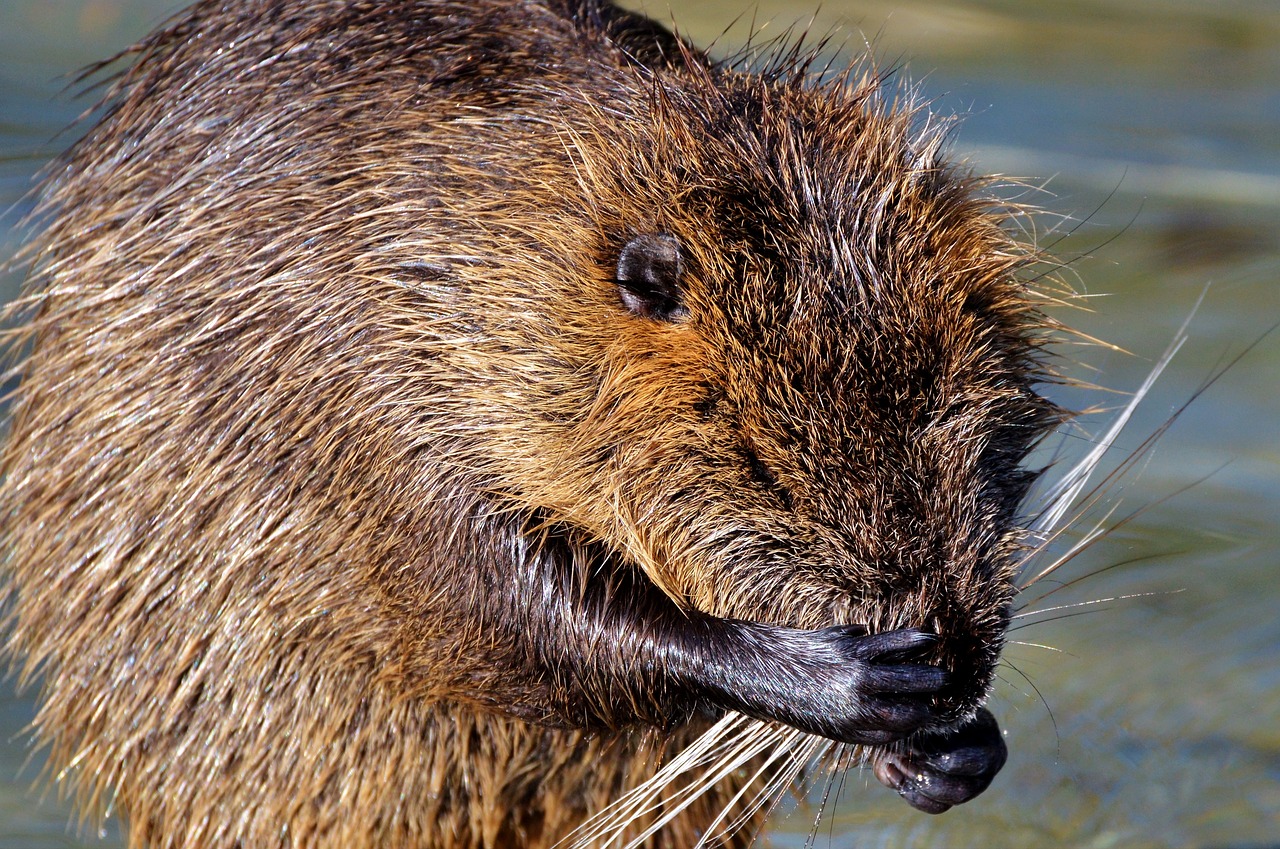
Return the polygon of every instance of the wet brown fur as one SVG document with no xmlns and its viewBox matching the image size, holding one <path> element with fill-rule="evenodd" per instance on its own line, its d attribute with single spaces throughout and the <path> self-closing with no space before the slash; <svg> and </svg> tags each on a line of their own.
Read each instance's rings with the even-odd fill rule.
<svg viewBox="0 0 1280 849">
<path fill-rule="evenodd" d="M 879 631 L 918 626 L 941 635 L 932 658 L 953 672 L 939 721 L 970 716 L 985 696 L 1006 623 L 1025 474 L 1018 465 L 1053 413 L 1032 391 L 1045 324 L 1018 273 L 1032 258 L 1000 228 L 1005 212 L 944 160 L 941 134 L 872 77 L 815 85 L 799 70 L 760 76 L 713 65 L 654 25 L 593 3 L 312 2 L 203 3 L 140 45 L 105 118 L 49 173 L 17 349 L 24 345 L 0 492 L 13 650 L 44 686 L 37 724 L 58 774 L 76 786 L 87 809 L 115 804 L 135 846 L 546 847 L 641 780 L 706 726 L 717 706 L 673 694 L 637 660 L 634 679 L 593 666 L 593 651 L 644 644 L 614 601 L 811 629 L 848 621 Z M 613 278 L 621 249 L 643 233 L 672 234 L 682 247 L 684 318 L 666 322 L 628 312 Z M 725 785 L 674 822 L 652 845 L 687 847 L 736 789 Z M 606 613 L 579 630 L 576 603 L 598 595 Z"/>
</svg>

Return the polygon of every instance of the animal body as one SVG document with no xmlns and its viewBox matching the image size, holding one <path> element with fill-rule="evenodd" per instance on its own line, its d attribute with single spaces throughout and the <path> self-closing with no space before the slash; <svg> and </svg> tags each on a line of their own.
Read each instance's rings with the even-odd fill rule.
<svg viewBox="0 0 1280 849">
<path fill-rule="evenodd" d="M 11 651 L 43 688 L 36 728 L 87 810 L 115 806 L 135 847 L 550 847 L 628 793 L 726 714 L 763 733 L 841 742 L 916 808 L 938 813 L 983 791 L 1004 762 L 1004 742 L 984 702 L 1001 649 L 1023 535 L 1018 506 L 1033 476 L 1020 463 L 1059 413 L 1037 394 L 1038 352 L 1051 330 L 1021 272 L 1036 257 L 1001 229 L 1008 212 L 946 159 L 940 130 L 871 74 L 815 82 L 798 53 L 756 73 L 713 62 L 657 24 L 599 1 L 223 0 L 199 3 L 134 48 L 99 123 L 48 172 L 13 349 L 21 352 L 0 490 Z M 642 811 L 614 830 L 653 846 L 690 847 L 721 822 L 732 845 L 749 843 L 777 771 L 767 763 L 704 787 L 685 811 Z"/>
</svg>

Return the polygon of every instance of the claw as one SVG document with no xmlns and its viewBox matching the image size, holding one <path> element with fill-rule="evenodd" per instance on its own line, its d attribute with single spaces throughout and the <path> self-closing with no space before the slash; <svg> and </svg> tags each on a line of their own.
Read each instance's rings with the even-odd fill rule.
<svg viewBox="0 0 1280 849">
<path fill-rule="evenodd" d="M 916 653 L 933 644 L 937 639 L 936 635 L 915 629 L 899 629 L 862 638 L 859 648 L 860 656 L 867 660 L 902 659 L 906 656 Z"/>
</svg>

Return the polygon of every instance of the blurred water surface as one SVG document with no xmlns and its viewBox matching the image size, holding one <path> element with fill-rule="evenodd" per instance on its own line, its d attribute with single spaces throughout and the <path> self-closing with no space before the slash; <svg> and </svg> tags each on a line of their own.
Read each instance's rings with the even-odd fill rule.
<svg viewBox="0 0 1280 849">
<path fill-rule="evenodd" d="M 1064 276 L 1086 299 L 1057 317 L 1126 351 L 1079 345 L 1062 348 L 1065 370 L 1116 390 L 1134 389 L 1208 286 L 1188 342 L 1120 440 L 1121 452 L 1135 449 L 1216 372 L 1280 318 L 1280 5 L 1268 0 L 1064 0 L 963 2 L 826 0 L 816 3 L 672 2 L 647 7 L 701 45 L 717 39 L 722 53 L 742 44 L 751 18 L 773 33 L 794 25 L 818 34 L 836 30 L 850 60 L 870 44 L 879 62 L 918 82 L 937 112 L 964 115 L 954 150 L 981 171 L 1006 174 L 1048 191 L 1021 191 L 1022 200 L 1046 210 L 1036 221 L 1037 238 L 1070 263 Z M 1122 503 L 1116 517 L 1146 509 L 1058 572 L 1066 586 L 1036 608 L 1133 597 L 1058 611 L 1017 630 L 991 706 L 1008 732 L 1011 761 L 986 795 L 939 818 L 917 814 L 857 770 L 840 782 L 812 839 L 817 847 L 1280 846 L 1280 391 L 1280 337 L 1263 341 L 1187 409 L 1145 463 L 1109 490 Z M 0 258 L 16 249 L 15 223 L 30 202 L 23 198 L 39 165 L 75 136 L 65 130 L 87 103 L 64 92 L 71 71 L 118 51 L 178 8 L 172 0 L 6 0 L 0 7 L 0 209 Z M 119 846 L 114 827 L 80 830 L 54 791 L 32 791 L 41 759 L 28 762 L 23 728 L 32 715 L 32 698 L 0 688 L 0 847 Z M 816 814 L 810 804 L 781 812 L 766 842 L 775 847 L 804 846 Z M 1060 391 L 1060 399 L 1076 408 L 1123 403 L 1121 394 Z M 1066 443 L 1078 453 L 1106 416 L 1087 416 Z M 11 274 L 1 282 L 9 298 L 17 282 Z"/>
</svg>

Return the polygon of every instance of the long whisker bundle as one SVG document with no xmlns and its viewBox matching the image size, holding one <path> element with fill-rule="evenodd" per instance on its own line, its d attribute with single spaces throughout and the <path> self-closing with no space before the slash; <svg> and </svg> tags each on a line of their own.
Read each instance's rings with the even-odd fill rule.
<svg viewBox="0 0 1280 849">
<path fill-rule="evenodd" d="M 714 846 L 743 827 L 759 809 L 771 807 L 788 790 L 801 770 L 838 743 L 777 724 L 759 721 L 730 712 L 647 780 L 589 820 L 560 843 L 576 849 L 616 846 L 626 849 L 639 847 L 717 783 L 742 769 L 752 769 L 753 773 L 715 819 L 695 848 Z M 642 830 L 623 844 L 633 824 L 646 823 Z M 744 806 L 741 802 L 754 787 L 759 787 Z"/>
</svg>

